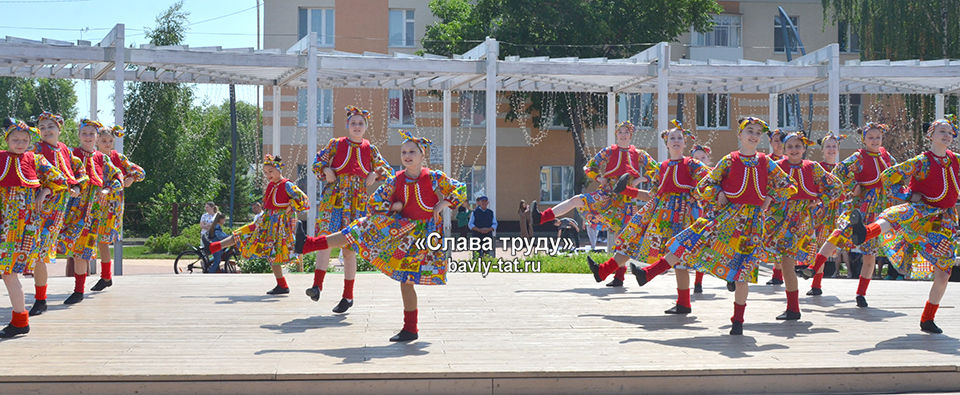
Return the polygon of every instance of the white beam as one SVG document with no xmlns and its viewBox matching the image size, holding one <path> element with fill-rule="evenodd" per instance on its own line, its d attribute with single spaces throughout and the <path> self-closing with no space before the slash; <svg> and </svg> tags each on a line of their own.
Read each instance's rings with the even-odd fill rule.
<svg viewBox="0 0 960 395">
<path fill-rule="evenodd" d="M 770 128 L 775 130 L 778 126 L 778 93 L 772 93 L 768 95 L 768 117 L 767 121 Z"/>
<path fill-rule="evenodd" d="M 828 130 L 838 134 L 840 127 L 840 82 L 841 78 L 840 71 L 840 64 L 839 45 L 834 43 L 827 46 L 830 52 L 830 55 L 828 64 L 829 68 L 828 77 L 828 98 L 829 102 L 828 109 Z"/>
<path fill-rule="evenodd" d="M 280 155 L 282 142 L 281 137 L 281 87 L 274 84 L 273 91 L 272 128 L 271 139 L 272 150 L 272 154 L 276 156 Z"/>
<path fill-rule="evenodd" d="M 945 96 L 943 93 L 935 94 L 935 119 L 941 119 L 945 117 Z"/>
<path fill-rule="evenodd" d="M 442 98 L 443 113 L 442 136 L 441 140 L 442 148 L 443 165 L 442 170 L 448 177 L 454 177 L 452 170 L 451 150 L 452 140 L 452 95 L 450 90 L 444 90 Z M 445 210 L 443 214 L 444 235 L 451 236 L 451 210 Z M 452 206 L 451 209 L 457 209 Z"/>
<path fill-rule="evenodd" d="M 670 73 L 669 62 L 670 56 L 670 45 L 666 43 L 659 45 L 660 51 L 658 60 L 657 93 L 657 132 L 668 129 L 669 115 L 669 87 L 668 85 Z M 657 153 L 658 161 L 663 161 L 667 159 L 668 155 L 664 139 L 656 138 L 657 144 Z"/>
<path fill-rule="evenodd" d="M 497 99 L 497 80 L 499 49 L 499 43 L 494 39 L 489 37 L 485 40 L 486 48 L 486 69 L 485 118 L 487 142 L 486 147 L 486 193 L 489 198 L 489 208 L 496 214 L 496 205 L 498 201 L 496 176 L 497 172 L 497 111 L 496 107 Z"/>
<path fill-rule="evenodd" d="M 317 32 L 309 32 L 307 80 L 307 127 L 306 131 L 307 137 L 307 155 L 308 161 L 317 153 L 318 143 L 317 129 L 318 121 L 317 104 L 318 91 L 317 86 L 318 68 L 317 45 Z M 307 193 L 310 203 L 311 208 L 308 212 L 308 234 L 315 235 L 315 225 L 317 212 L 315 208 L 317 199 L 317 178 L 308 172 L 307 181 Z"/>
<path fill-rule="evenodd" d="M 117 24 L 111 33 L 114 39 L 112 43 L 114 51 L 114 57 L 113 61 L 115 70 L 114 91 L 114 125 L 124 125 L 124 92 L 125 62 L 124 58 L 125 52 L 125 29 L 124 24 Z M 117 275 L 123 275 L 123 248 L 122 244 L 123 230 L 121 227 L 118 239 L 114 242 L 114 270 Z M 114 149 L 121 153 L 123 152 L 123 137 L 115 138 L 115 144 Z M 95 86 L 97 80 L 93 78 L 92 82 Z"/>
<path fill-rule="evenodd" d="M 616 111 L 617 99 L 617 94 L 612 92 L 607 92 L 607 127 L 606 134 L 608 146 L 615 144 Z"/>
<path fill-rule="evenodd" d="M 92 120 L 98 120 L 98 105 L 97 80 L 90 80 L 90 94 L 89 113 L 88 118 Z"/>
</svg>

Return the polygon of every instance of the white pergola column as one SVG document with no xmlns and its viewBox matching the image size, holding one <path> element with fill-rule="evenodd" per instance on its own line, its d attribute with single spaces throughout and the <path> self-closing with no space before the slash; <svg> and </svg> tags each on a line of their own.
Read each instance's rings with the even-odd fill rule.
<svg viewBox="0 0 960 395">
<path fill-rule="evenodd" d="M 97 120 L 98 104 L 97 79 L 91 79 L 90 84 L 90 94 L 89 113 L 88 118 L 91 120 Z"/>
<path fill-rule="evenodd" d="M 658 54 L 657 99 L 657 131 L 655 135 L 659 132 L 668 128 L 669 120 L 669 92 L 668 88 L 669 74 L 670 52 L 669 44 L 665 43 L 661 47 L 660 53 Z M 657 142 L 657 155 L 658 161 L 663 161 L 667 159 L 668 155 L 665 143 L 662 138 L 654 138 Z"/>
<path fill-rule="evenodd" d="M 441 137 L 443 165 L 442 171 L 449 177 L 455 177 L 452 173 L 451 147 L 452 141 L 452 95 L 450 90 L 443 90 L 442 102 L 443 110 L 442 139 Z M 445 210 L 443 214 L 444 235 L 451 235 L 451 210 Z M 457 209 L 452 207 L 451 209 Z"/>
<path fill-rule="evenodd" d="M 935 94 L 935 119 L 941 119 L 945 117 L 945 96 L 943 93 Z"/>
<path fill-rule="evenodd" d="M 839 133 L 840 125 L 840 64 L 839 45 L 835 43 L 828 46 L 830 52 L 828 78 L 828 99 L 829 103 L 828 110 L 828 130 L 832 133 Z"/>
<path fill-rule="evenodd" d="M 114 71 L 115 76 L 114 85 L 114 125 L 124 125 L 124 89 L 125 67 L 125 28 L 124 24 L 117 24 L 115 28 L 115 38 L 113 43 L 114 51 Z M 123 248 L 122 244 L 123 232 L 122 226 L 119 232 L 119 236 L 114 244 L 114 273 L 117 275 L 123 275 Z M 121 137 L 115 139 L 115 145 L 114 149 L 123 154 L 124 143 L 124 139 Z M 93 80 L 93 84 L 96 85 L 96 80 Z"/>
<path fill-rule="evenodd" d="M 313 155 L 316 155 L 318 147 L 318 140 L 317 131 L 318 121 L 317 104 L 318 91 L 317 86 L 318 70 L 317 47 L 317 33 L 312 31 L 309 35 L 307 82 L 307 127 L 306 131 L 307 137 L 307 156 L 308 166 Z M 308 234 L 312 235 L 315 234 L 316 219 L 317 213 L 315 207 L 317 200 L 318 181 L 316 177 L 308 173 L 307 180 L 307 194 L 309 198 L 311 208 L 308 212 L 307 218 Z"/>
<path fill-rule="evenodd" d="M 612 92 L 607 92 L 607 127 L 606 134 L 608 146 L 613 145 L 615 141 L 616 113 L 617 97 L 616 93 Z"/>
<path fill-rule="evenodd" d="M 486 69 L 485 92 L 485 113 L 486 135 L 486 165 L 485 169 L 486 187 L 486 194 L 489 199 L 489 208 L 496 214 L 497 196 L 497 181 L 496 177 L 497 169 L 497 137 L 496 133 L 497 113 L 496 105 L 497 101 L 497 63 L 499 55 L 499 44 L 494 38 L 486 37 Z"/>
<path fill-rule="evenodd" d="M 272 91 L 273 102 L 272 115 L 272 129 L 271 138 L 272 154 L 276 156 L 281 154 L 281 99 L 281 87 L 277 85 L 274 85 Z"/>
<path fill-rule="evenodd" d="M 772 93 L 768 95 L 768 115 L 767 120 L 768 124 L 771 129 L 776 129 L 778 124 L 778 93 Z"/>
</svg>

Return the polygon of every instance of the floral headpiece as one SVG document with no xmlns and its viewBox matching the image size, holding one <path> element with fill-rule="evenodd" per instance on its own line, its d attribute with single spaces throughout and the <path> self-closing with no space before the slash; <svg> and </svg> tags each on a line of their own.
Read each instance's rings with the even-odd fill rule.
<svg viewBox="0 0 960 395">
<path fill-rule="evenodd" d="M 417 137 L 413 136 L 410 132 L 401 129 L 397 131 L 403 139 L 402 143 L 411 142 L 416 144 L 425 152 L 427 153 L 428 147 L 432 145 L 432 141 L 424 137 Z"/>
<path fill-rule="evenodd" d="M 119 125 L 116 125 L 111 128 L 110 127 L 110 131 L 116 138 L 121 138 L 125 136 L 125 130 L 123 126 Z"/>
<path fill-rule="evenodd" d="M 59 127 L 63 127 L 64 120 L 62 116 L 58 114 L 56 114 L 49 112 L 45 111 L 37 118 L 38 126 L 40 121 L 47 120 L 51 120 L 55 122 Z"/>
<path fill-rule="evenodd" d="M 691 155 L 697 151 L 704 151 L 708 156 L 711 152 L 711 148 L 708 146 L 701 145 L 699 144 L 695 144 L 691 149 Z"/>
<path fill-rule="evenodd" d="M 86 119 L 81 119 L 79 123 L 78 130 L 78 131 L 82 129 L 87 126 L 91 126 L 95 127 L 98 133 L 100 129 L 104 128 L 103 124 L 98 121 L 94 120 Z"/>
<path fill-rule="evenodd" d="M 25 122 L 12 118 L 8 118 L 6 123 L 10 125 L 5 129 L 5 133 L 4 137 L 7 138 L 11 132 L 16 131 L 23 131 L 29 134 L 31 139 L 40 139 L 39 131 L 37 128 L 28 126 Z"/>
<path fill-rule="evenodd" d="M 279 170 L 283 168 L 284 165 L 280 156 L 274 156 L 270 154 L 265 154 L 263 165 L 272 166 Z"/>
<path fill-rule="evenodd" d="M 678 119 L 674 119 L 669 122 L 673 125 L 674 129 L 680 130 L 684 137 L 694 141 L 696 140 L 696 138 L 692 131 L 682 128 L 682 124 Z M 669 133 L 670 129 L 668 129 L 661 132 L 661 138 L 666 140 Z"/>
<path fill-rule="evenodd" d="M 627 129 L 630 133 L 634 133 L 636 129 L 636 127 L 631 121 L 627 120 L 628 121 L 623 121 L 618 123 L 615 130 L 619 130 L 621 128 L 626 127 Z"/>
<path fill-rule="evenodd" d="M 346 119 L 349 120 L 353 116 L 358 115 L 362 116 L 365 120 L 369 120 L 371 117 L 370 111 L 362 109 L 352 105 L 345 107 L 346 115 Z"/>
<path fill-rule="evenodd" d="M 821 146 L 822 147 L 827 140 L 832 139 L 830 138 L 835 139 L 838 143 L 842 141 L 847 138 L 847 135 L 841 134 L 836 134 L 832 131 L 829 131 L 825 136 L 817 140 L 817 144 Z"/>
<path fill-rule="evenodd" d="M 770 133 L 770 129 L 765 121 L 759 118 L 753 117 L 747 117 L 739 119 L 739 126 L 738 133 L 742 132 L 747 125 L 752 124 L 759 124 L 762 128 L 762 132 L 766 133 Z"/>
<path fill-rule="evenodd" d="M 769 130 L 767 132 L 768 138 L 772 141 L 774 140 L 782 142 L 784 141 L 784 137 L 788 134 L 786 132 L 781 129 L 777 128 L 779 129 Z"/>
<path fill-rule="evenodd" d="M 927 135 L 932 134 L 936 126 L 941 125 L 947 125 L 951 127 L 954 138 L 958 136 L 958 128 L 960 128 L 960 123 L 956 114 L 946 114 L 945 118 L 936 120 L 930 124 L 927 131 Z"/>
<path fill-rule="evenodd" d="M 869 122 L 862 127 L 862 128 L 858 129 L 858 133 L 861 137 L 868 131 L 872 129 L 879 129 L 883 134 L 888 133 L 890 129 L 889 125 L 881 123 Z"/>
<path fill-rule="evenodd" d="M 785 143 L 792 138 L 798 138 L 804 146 L 809 147 L 814 145 L 815 143 L 807 138 L 805 134 L 801 133 L 790 133 L 785 135 L 784 135 L 781 141 Z"/>
</svg>

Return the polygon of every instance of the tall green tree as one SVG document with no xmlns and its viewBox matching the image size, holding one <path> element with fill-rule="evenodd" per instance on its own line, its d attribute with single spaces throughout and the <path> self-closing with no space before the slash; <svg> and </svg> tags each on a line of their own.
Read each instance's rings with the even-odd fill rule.
<svg viewBox="0 0 960 395">
<path fill-rule="evenodd" d="M 236 104 L 238 132 L 238 146 L 236 172 L 235 211 L 236 221 L 245 221 L 250 213 L 249 207 L 252 202 L 260 200 L 263 194 L 261 169 L 260 164 L 262 144 L 260 140 L 259 133 L 262 122 L 262 115 L 259 107 L 239 100 Z M 211 131 L 215 131 L 217 141 L 229 143 L 232 137 L 229 100 L 225 100 L 222 105 L 206 107 L 204 116 L 206 125 Z M 229 202 L 230 192 L 229 182 L 233 169 L 229 154 L 229 147 L 227 153 L 218 165 L 217 178 L 223 181 L 216 185 L 217 191 L 215 202 Z"/>
<path fill-rule="evenodd" d="M 713 15 L 723 11 L 715 0 L 475 0 L 432 0 L 429 6 L 438 21 L 428 27 L 422 43 L 427 52 L 443 55 L 462 54 L 489 35 L 500 41 L 500 56 L 596 57 L 621 58 L 632 56 L 657 42 L 674 40 L 692 27 L 699 32 L 711 29 Z M 531 114 L 535 124 L 541 124 L 540 115 L 551 111 L 568 129 L 574 142 L 575 168 L 581 168 L 587 160 L 584 151 L 584 130 L 605 124 L 606 100 L 595 95 L 581 92 L 554 94 L 527 92 L 511 92 L 509 120 L 515 120 L 523 114 Z M 578 194 L 584 184 L 584 175 L 577 170 L 575 188 Z"/>
</svg>

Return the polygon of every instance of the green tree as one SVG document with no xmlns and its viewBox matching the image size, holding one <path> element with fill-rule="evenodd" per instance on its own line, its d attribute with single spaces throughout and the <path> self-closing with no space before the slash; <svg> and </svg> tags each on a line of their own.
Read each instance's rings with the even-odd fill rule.
<svg viewBox="0 0 960 395">
<path fill-rule="evenodd" d="M 238 133 L 237 172 L 235 196 L 235 221 L 240 222 L 246 221 L 250 215 L 249 207 L 252 202 L 260 199 L 263 193 L 262 186 L 262 174 L 260 169 L 261 149 L 261 143 L 259 133 L 262 122 L 261 110 L 257 106 L 241 101 L 236 102 Z M 230 179 L 232 171 L 232 164 L 230 158 L 231 127 L 229 99 L 222 104 L 218 106 L 209 106 L 205 112 L 205 121 L 209 129 L 216 132 L 217 140 L 226 144 L 226 154 L 218 166 L 217 176 L 222 182 L 216 185 L 217 189 L 216 202 L 229 203 L 230 193 Z"/>
<path fill-rule="evenodd" d="M 428 27 L 422 43 L 427 52 L 443 55 L 462 54 L 488 36 L 499 39 L 501 56 L 596 57 L 621 58 L 631 56 L 649 47 L 653 43 L 673 40 L 692 27 L 698 31 L 707 31 L 712 25 L 712 16 L 723 10 L 714 0 L 548 0 L 432 0 L 429 6 L 438 21 Z M 581 92 L 550 94 L 531 92 L 511 92 L 511 107 L 506 119 L 515 120 L 523 114 L 531 114 L 535 124 L 541 124 L 540 115 L 553 108 L 555 116 L 568 128 L 574 143 L 575 169 L 585 165 L 584 130 L 605 124 L 606 100 L 597 95 Z M 584 174 L 577 171 L 575 189 L 578 194 L 584 184 Z"/>
</svg>

